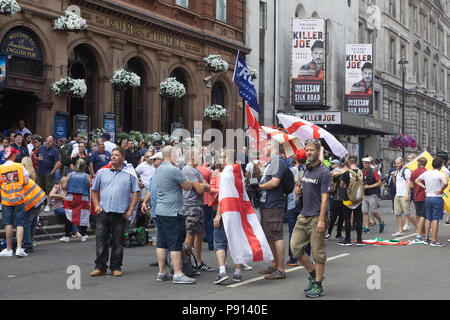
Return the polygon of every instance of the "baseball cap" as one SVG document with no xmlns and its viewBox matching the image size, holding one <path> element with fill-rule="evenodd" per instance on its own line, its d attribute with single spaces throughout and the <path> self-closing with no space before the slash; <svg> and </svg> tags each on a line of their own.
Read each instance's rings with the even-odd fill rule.
<svg viewBox="0 0 450 320">
<path fill-rule="evenodd" d="M 362 162 L 367 162 L 371 163 L 372 162 L 370 158 L 366 157 L 362 159 Z"/>
<path fill-rule="evenodd" d="M 149 158 L 152 159 L 163 159 L 162 152 L 157 152 L 156 154 Z"/>
<path fill-rule="evenodd" d="M 306 154 L 305 149 L 298 149 L 295 154 L 296 158 L 299 160 L 306 160 Z"/>
<path fill-rule="evenodd" d="M 341 162 L 337 159 L 335 159 L 330 162 L 333 164 L 340 164 Z"/>
</svg>

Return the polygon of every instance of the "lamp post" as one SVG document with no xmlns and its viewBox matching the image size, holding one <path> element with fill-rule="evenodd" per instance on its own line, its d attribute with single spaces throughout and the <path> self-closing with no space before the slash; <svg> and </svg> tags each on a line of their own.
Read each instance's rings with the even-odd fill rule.
<svg viewBox="0 0 450 320">
<path fill-rule="evenodd" d="M 405 81 L 406 65 L 408 62 L 405 56 L 403 55 L 401 59 L 398 63 L 400 65 L 402 73 L 402 118 L 401 122 L 402 134 L 403 136 L 405 133 Z M 402 158 L 405 159 L 405 148 L 402 148 Z"/>
</svg>

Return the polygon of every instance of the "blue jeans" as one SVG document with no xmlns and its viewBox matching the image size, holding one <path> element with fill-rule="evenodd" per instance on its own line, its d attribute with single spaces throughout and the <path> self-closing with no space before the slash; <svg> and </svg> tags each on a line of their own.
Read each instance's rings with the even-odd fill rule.
<svg viewBox="0 0 450 320">
<path fill-rule="evenodd" d="M 203 207 L 204 211 L 204 215 L 205 233 L 204 242 L 205 240 L 208 244 L 208 248 L 210 249 L 214 247 L 214 231 L 213 220 L 215 216 L 215 213 L 212 207 L 205 205 Z"/>
<path fill-rule="evenodd" d="M 66 219 L 65 210 L 64 208 L 58 208 L 54 210 L 54 213 L 59 216 L 64 217 L 62 218 Z M 72 233 L 76 233 L 78 231 L 77 226 L 73 225 L 72 228 Z"/>
<path fill-rule="evenodd" d="M 426 207 L 426 219 L 431 221 L 440 220 L 443 218 L 444 205 L 444 201 L 443 198 L 439 197 L 426 197 L 425 205 Z"/>
<path fill-rule="evenodd" d="M 288 210 L 286 213 L 286 217 L 288 225 L 289 233 L 289 244 L 291 240 L 293 230 L 295 226 L 298 216 L 300 213 L 295 207 L 294 209 Z M 293 255 L 291 251 L 290 244 L 288 247 L 288 249 L 289 255 L 292 262 L 297 260 Z M 305 250 L 305 251 L 309 257 L 311 253 L 311 248 L 309 243 Z"/>
<path fill-rule="evenodd" d="M 23 248 L 31 248 L 33 247 L 33 243 L 36 225 L 37 225 L 38 215 L 42 205 L 39 205 L 39 206 L 35 208 L 35 207 L 32 208 L 27 212 L 26 213 L 24 229 L 23 242 Z"/>
</svg>

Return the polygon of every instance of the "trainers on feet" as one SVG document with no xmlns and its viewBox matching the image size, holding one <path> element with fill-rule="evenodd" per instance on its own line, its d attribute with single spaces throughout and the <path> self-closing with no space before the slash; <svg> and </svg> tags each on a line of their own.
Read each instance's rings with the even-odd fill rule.
<svg viewBox="0 0 450 320">
<path fill-rule="evenodd" d="M 253 267 L 250 266 L 244 263 L 242 265 L 242 270 L 249 271 L 253 270 Z"/>
<path fill-rule="evenodd" d="M 274 270 L 271 274 L 265 275 L 264 279 L 271 280 L 285 279 L 286 277 L 286 273 L 281 271 L 277 269 L 274 269 Z"/>
<path fill-rule="evenodd" d="M 438 240 L 434 241 L 436 240 L 431 240 L 429 243 L 430 246 L 441 247 L 443 247 L 443 244 Z"/>
<path fill-rule="evenodd" d="M 291 260 L 291 259 L 287 261 L 286 264 L 288 266 L 298 266 L 299 264 L 297 260 Z"/>
<path fill-rule="evenodd" d="M 45 212 L 49 212 L 50 211 L 50 207 L 47 205 L 44 210 Z"/>
<path fill-rule="evenodd" d="M 65 236 L 64 236 L 59 239 L 59 240 L 63 242 L 70 242 L 70 238 Z"/>
<path fill-rule="evenodd" d="M 351 240 L 344 240 L 342 241 L 337 243 L 338 245 L 343 246 L 352 246 L 352 244 Z"/>
<path fill-rule="evenodd" d="M 379 233 L 383 233 L 385 225 L 385 224 L 384 220 L 379 226 Z"/>
<path fill-rule="evenodd" d="M 6 248 L 4 249 L 0 252 L 0 257 L 12 257 L 13 255 L 13 250 L 7 250 Z"/>
<path fill-rule="evenodd" d="M 411 226 L 409 225 L 404 225 L 402 229 L 404 231 L 410 231 L 411 230 Z"/>
<path fill-rule="evenodd" d="M 227 280 L 228 278 L 229 280 L 229 277 L 226 272 L 222 272 L 221 274 L 220 272 L 214 281 L 214 284 L 219 284 Z"/>
<path fill-rule="evenodd" d="M 356 246 L 365 246 L 365 244 L 361 241 L 357 241 L 356 244 Z"/>
<path fill-rule="evenodd" d="M 308 278 L 308 283 L 306 287 L 304 289 L 305 294 L 307 291 L 311 290 L 313 284 L 316 280 L 316 279 L 310 276 Z"/>
<path fill-rule="evenodd" d="M 362 232 L 368 232 L 371 230 L 369 229 L 364 227 L 363 229 L 362 227 Z"/>
<path fill-rule="evenodd" d="M 17 249 L 16 252 L 16 256 L 21 257 L 26 257 L 28 256 L 27 253 L 26 254 L 23 248 L 19 248 L 21 249 Z"/>
<path fill-rule="evenodd" d="M 207 265 L 202 261 L 198 267 L 198 270 L 203 271 L 210 272 L 215 270 L 215 269 L 210 267 Z"/>
<path fill-rule="evenodd" d="M 331 236 L 328 232 L 325 237 L 325 240 L 329 240 Z"/>
<path fill-rule="evenodd" d="M 172 283 L 175 284 L 194 284 L 196 283 L 196 279 L 191 278 L 186 276 L 187 275 L 182 274 L 179 276 L 173 276 Z"/>
<path fill-rule="evenodd" d="M 82 236 L 81 239 L 82 242 L 86 242 L 88 238 L 88 236 Z"/>
<path fill-rule="evenodd" d="M 346 238 L 342 235 L 338 236 L 336 236 L 336 240 L 343 240 Z"/>
<path fill-rule="evenodd" d="M 313 282 L 311 289 L 306 292 L 305 291 L 305 296 L 311 298 L 316 298 L 324 295 L 323 289 L 321 285 L 317 282 Z"/>
<path fill-rule="evenodd" d="M 401 236 L 405 234 L 404 232 L 397 232 L 393 234 L 391 235 L 393 236 Z"/>
<path fill-rule="evenodd" d="M 163 281 L 167 281 L 173 278 L 171 277 L 173 276 L 170 276 L 166 273 L 162 274 L 158 273 L 157 275 L 157 279 L 156 280 L 161 282 Z"/>
<path fill-rule="evenodd" d="M 233 277 L 233 281 L 236 282 L 241 282 L 242 280 L 242 275 L 240 274 L 234 274 Z"/>
</svg>

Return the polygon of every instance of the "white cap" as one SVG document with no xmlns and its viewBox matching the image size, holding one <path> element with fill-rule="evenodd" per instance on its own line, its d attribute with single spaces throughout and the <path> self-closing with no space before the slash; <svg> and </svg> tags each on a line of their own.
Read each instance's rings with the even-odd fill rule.
<svg viewBox="0 0 450 320">
<path fill-rule="evenodd" d="M 149 158 L 152 159 L 163 159 L 162 152 L 158 152 L 151 157 Z"/>
<path fill-rule="evenodd" d="M 371 163 L 372 162 L 370 158 L 366 157 L 367 158 L 363 158 L 362 161 L 363 162 L 367 162 Z"/>
</svg>

